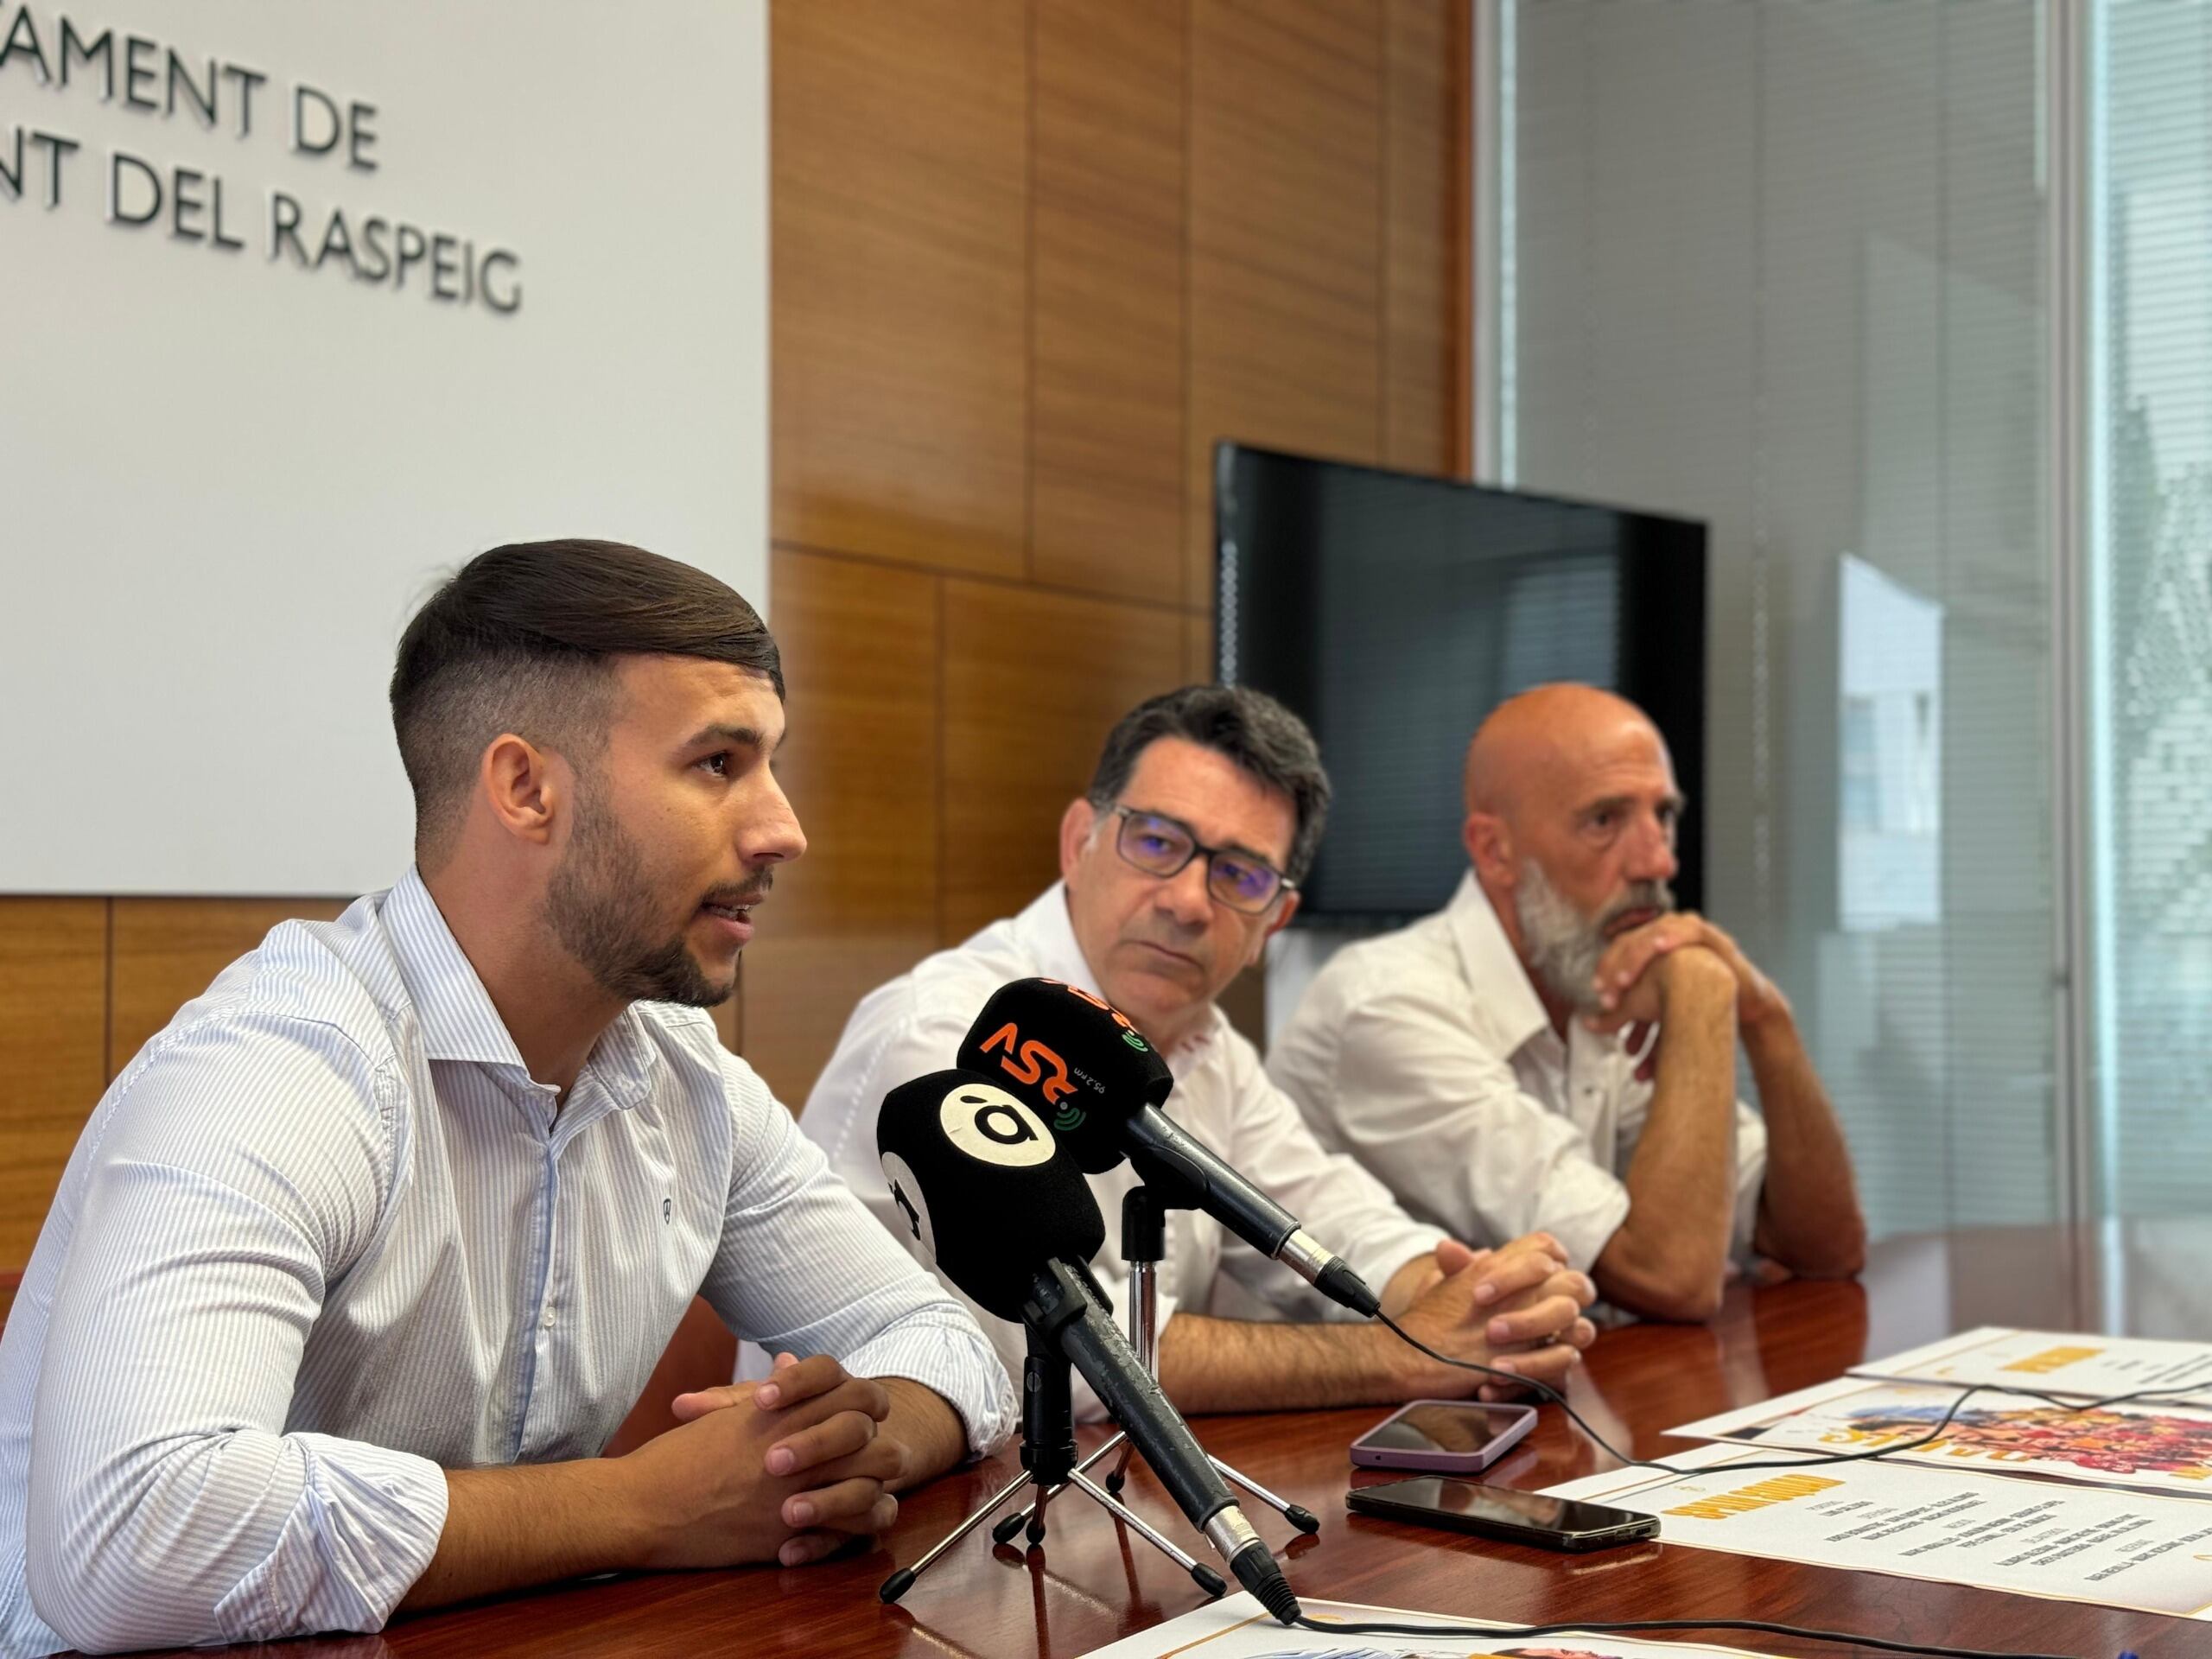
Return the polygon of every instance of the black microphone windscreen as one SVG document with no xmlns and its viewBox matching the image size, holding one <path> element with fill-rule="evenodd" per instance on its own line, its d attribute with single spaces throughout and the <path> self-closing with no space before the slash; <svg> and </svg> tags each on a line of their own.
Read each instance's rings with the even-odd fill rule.
<svg viewBox="0 0 2212 1659">
<path fill-rule="evenodd" d="M 1094 1173 L 1114 1168 L 1125 1154 L 1116 1122 L 1145 1105 L 1160 1106 L 1173 1087 L 1173 1077 L 1159 1052 L 1128 1018 L 1096 996 L 1056 980 L 1035 978 L 1011 982 L 994 992 L 958 1048 L 957 1065 L 988 1077 L 1048 1120 L 1083 1169 Z"/>
<path fill-rule="evenodd" d="M 1105 1240 L 1103 1217 L 1078 1166 L 1039 1116 L 1015 1095 L 974 1072 L 953 1068 L 904 1084 L 887 1094 L 877 1120 L 880 1159 L 901 1226 L 928 1261 L 979 1306 L 1001 1319 L 1019 1322 L 1036 1268 L 1052 1257 L 1087 1262 Z"/>
</svg>

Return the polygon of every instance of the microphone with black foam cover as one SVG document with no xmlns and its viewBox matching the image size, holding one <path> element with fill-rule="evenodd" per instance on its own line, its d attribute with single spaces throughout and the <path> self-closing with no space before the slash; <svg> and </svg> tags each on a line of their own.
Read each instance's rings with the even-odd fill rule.
<svg viewBox="0 0 2212 1659">
<path fill-rule="evenodd" d="M 1036 978 L 1011 982 L 993 994 L 963 1039 L 955 1059 L 957 1065 L 988 1077 L 1049 1118 L 1054 1131 L 1085 1172 L 1100 1174 L 1120 1165 L 1129 1153 L 1118 1129 L 1119 1119 L 1137 1105 L 1161 1106 L 1175 1084 L 1165 1059 L 1126 1017 L 1091 994 L 1061 982 Z"/>
<path fill-rule="evenodd" d="M 1084 1378 L 1188 1518 L 1208 1539 L 1241 1582 L 1286 1623 L 1298 1606 L 1280 1568 L 1187 1427 L 1108 1316 L 1111 1306 L 1084 1264 L 1104 1240 L 1104 1223 L 1081 1169 L 1039 1117 L 1013 1094 L 972 1071 L 955 1068 L 905 1084 L 887 1095 L 877 1120 L 880 1163 L 902 1222 L 931 1263 L 980 1306 L 1043 1338 Z"/>
<path fill-rule="evenodd" d="M 925 1259 L 986 1311 L 1008 1322 L 1021 1323 L 1037 1262 L 1058 1258 L 1087 1262 L 1105 1239 L 1103 1218 L 1081 1171 L 1053 1134 L 1026 1103 L 982 1075 L 951 1068 L 902 1084 L 887 1095 L 876 1122 L 879 1155 L 900 1228 Z M 1019 1221 L 1001 1212 L 1008 1203 L 1019 1206 Z"/>
<path fill-rule="evenodd" d="M 1261 1253 L 1286 1265 L 1341 1306 L 1370 1319 L 1380 1311 L 1380 1300 L 1344 1261 L 1304 1230 L 1295 1217 L 1160 1109 L 1173 1085 L 1166 1061 L 1126 1016 L 1089 992 L 1046 977 L 1008 982 L 991 995 L 958 1049 L 958 1065 L 984 1075 L 1046 1116 L 1084 1171 L 1101 1173 L 1128 1157 L 1145 1182 L 1174 1206 L 1203 1210 Z"/>
</svg>

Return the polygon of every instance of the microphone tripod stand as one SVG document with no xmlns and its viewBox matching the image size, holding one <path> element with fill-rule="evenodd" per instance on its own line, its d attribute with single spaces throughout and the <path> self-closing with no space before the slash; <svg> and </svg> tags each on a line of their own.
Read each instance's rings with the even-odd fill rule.
<svg viewBox="0 0 2212 1659">
<path fill-rule="evenodd" d="M 1031 1544 L 1044 1541 L 1046 1506 L 1072 1484 L 1185 1570 L 1210 1597 L 1225 1594 L 1227 1583 L 1216 1570 L 1195 1560 L 1119 1501 L 1133 1447 L 1125 1431 L 1118 1431 L 1080 1462 L 1076 1461 L 1068 1362 L 1034 1322 L 1025 1321 L 1027 1351 L 1024 1363 L 1022 1474 L 1011 1480 L 908 1568 L 893 1573 L 878 1590 L 880 1601 L 896 1603 L 923 1572 L 1027 1486 L 1036 1486 L 1037 1498 L 1001 1520 L 992 1532 L 994 1544 L 1007 1544 L 1026 1527 Z M 1145 1370 L 1157 1376 L 1156 1271 L 1165 1250 L 1165 1213 L 1168 1208 L 1192 1208 L 1160 1196 L 1175 1190 L 1172 1178 L 1153 1185 L 1142 1181 L 1125 1193 L 1122 1205 L 1122 1249 L 1129 1266 L 1130 1302 L 1125 1317 L 1129 1344 Z M 1207 1459 L 1221 1475 L 1274 1509 L 1303 1534 L 1319 1532 L 1319 1517 L 1261 1486 L 1220 1459 Z M 1117 1451 L 1120 1457 L 1102 1486 L 1089 1471 Z"/>
<path fill-rule="evenodd" d="M 1081 1465 L 1077 1463 L 1071 1403 L 1069 1360 L 1054 1343 L 1052 1332 L 1085 1306 L 1082 1287 L 1071 1278 L 1058 1280 L 1048 1294 L 1057 1294 L 1060 1306 L 1047 1309 L 1044 1321 L 1025 1319 L 1027 1345 L 1023 1383 L 1021 1474 L 1008 1483 L 909 1567 L 894 1572 L 879 1588 L 880 1601 L 896 1603 L 923 1572 L 1026 1486 L 1036 1486 L 1036 1499 L 994 1535 L 1002 1543 L 1027 1521 L 1032 1543 L 1043 1541 L 1047 1503 L 1072 1485 L 1183 1568 L 1210 1597 L 1224 1595 L 1228 1586 L 1219 1573 L 1191 1556 L 1088 1476 L 1087 1468 L 1127 1438 L 1119 1433 Z M 1046 1290 L 1046 1278 L 1040 1274 L 1039 1290 Z"/>
<path fill-rule="evenodd" d="M 1175 1203 L 1179 1185 L 1173 1177 L 1154 1168 L 1124 1194 L 1122 1209 L 1122 1255 L 1129 1265 L 1129 1304 L 1126 1316 L 1128 1340 L 1141 1363 L 1156 1377 L 1158 1373 L 1156 1272 L 1164 1254 L 1166 1211 L 1172 1208 L 1196 1208 L 1196 1203 Z M 1223 1477 L 1280 1513 L 1303 1535 L 1317 1534 L 1321 1522 L 1312 1512 L 1273 1493 L 1224 1460 L 1208 1454 L 1208 1460 Z M 1109 1493 L 1121 1493 L 1133 1449 L 1125 1433 L 1118 1432 L 1076 1466 L 1074 1473 L 1084 1476 L 1110 1454 L 1120 1453 L 1103 1484 Z M 1040 1540 L 1042 1504 L 1058 1491 L 1040 1491 L 1038 1503 L 1003 1519 L 992 1533 L 994 1543 L 1007 1544 L 1027 1522 L 1032 1543 Z"/>
</svg>

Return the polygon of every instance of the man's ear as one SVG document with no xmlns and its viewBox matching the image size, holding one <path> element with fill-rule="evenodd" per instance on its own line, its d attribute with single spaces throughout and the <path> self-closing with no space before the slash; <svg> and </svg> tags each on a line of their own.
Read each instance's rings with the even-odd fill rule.
<svg viewBox="0 0 2212 1659">
<path fill-rule="evenodd" d="M 1512 836 L 1504 819 L 1497 815 L 1480 811 L 1469 813 L 1463 825 L 1463 841 L 1478 880 L 1486 887 L 1510 889 L 1516 884 Z"/>
<path fill-rule="evenodd" d="M 1064 881 L 1072 882 L 1083 853 L 1096 825 L 1097 813 L 1088 799 L 1079 798 L 1071 802 L 1064 812 L 1059 830 L 1059 855 L 1061 876 Z"/>
<path fill-rule="evenodd" d="M 1299 909 L 1302 895 L 1294 890 L 1285 894 L 1277 913 L 1256 938 L 1244 965 L 1249 967 L 1258 963 L 1264 954 L 1267 941 L 1287 924 Z"/>
<path fill-rule="evenodd" d="M 480 765 L 479 791 L 494 822 L 508 835 L 537 846 L 550 843 L 558 818 L 569 810 L 573 773 L 561 758 L 512 733 L 503 733 L 486 747 Z"/>
</svg>

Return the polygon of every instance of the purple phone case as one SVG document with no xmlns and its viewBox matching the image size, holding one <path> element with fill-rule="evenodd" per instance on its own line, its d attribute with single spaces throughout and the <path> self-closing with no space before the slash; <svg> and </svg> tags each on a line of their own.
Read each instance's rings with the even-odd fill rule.
<svg viewBox="0 0 2212 1659">
<path fill-rule="evenodd" d="M 1367 1437 L 1407 1413 L 1425 1407 L 1465 1408 L 1471 1402 L 1455 1400 L 1418 1400 L 1408 1402 L 1352 1441 L 1350 1454 L 1352 1464 L 1364 1467 L 1403 1470 L 1419 1473 L 1461 1474 L 1478 1472 L 1497 1461 L 1529 1433 L 1537 1418 L 1534 1406 L 1485 1406 L 1478 1408 L 1490 1412 L 1511 1411 L 1519 1414 L 1515 1421 L 1481 1447 L 1469 1452 L 1425 1451 L 1364 1445 Z"/>
</svg>

